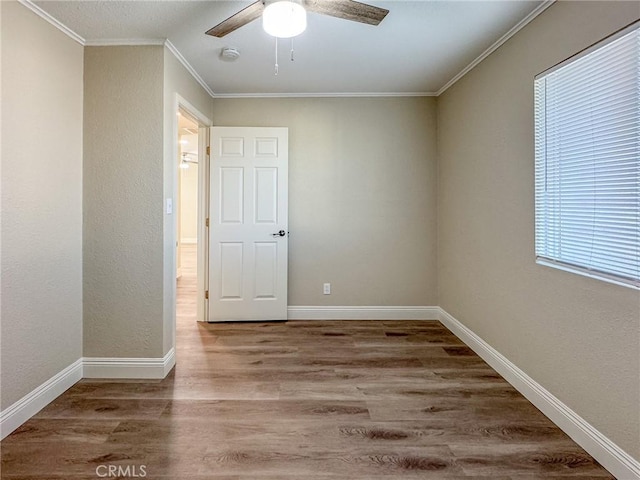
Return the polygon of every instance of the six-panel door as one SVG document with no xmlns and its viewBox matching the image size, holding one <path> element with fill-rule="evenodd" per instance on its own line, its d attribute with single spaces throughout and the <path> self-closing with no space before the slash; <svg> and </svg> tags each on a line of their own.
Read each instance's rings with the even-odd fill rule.
<svg viewBox="0 0 640 480">
<path fill-rule="evenodd" d="M 288 128 L 212 127 L 211 132 L 209 278 L 209 321 L 286 320 L 287 316 L 288 190 Z"/>
</svg>

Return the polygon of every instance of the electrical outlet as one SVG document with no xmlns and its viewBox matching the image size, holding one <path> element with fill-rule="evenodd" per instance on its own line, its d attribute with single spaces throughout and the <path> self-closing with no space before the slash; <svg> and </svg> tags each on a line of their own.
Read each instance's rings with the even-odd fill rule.
<svg viewBox="0 0 640 480">
<path fill-rule="evenodd" d="M 323 294 L 326 295 L 330 295 L 331 293 L 331 284 L 329 283 L 324 283 L 323 286 Z"/>
</svg>

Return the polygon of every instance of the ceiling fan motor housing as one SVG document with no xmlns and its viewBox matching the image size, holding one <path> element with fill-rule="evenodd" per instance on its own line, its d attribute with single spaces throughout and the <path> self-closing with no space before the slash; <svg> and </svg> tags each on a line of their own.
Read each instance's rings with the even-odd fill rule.
<svg viewBox="0 0 640 480">
<path fill-rule="evenodd" d="M 207 31 L 206 34 L 216 37 L 221 38 L 241 27 L 263 16 L 263 27 L 264 25 L 264 15 L 269 16 L 266 10 L 276 11 L 284 6 L 284 16 L 275 19 L 273 23 L 284 24 L 283 29 L 291 28 L 286 19 L 294 18 L 297 23 L 298 27 L 283 34 L 279 29 L 273 30 L 265 26 L 265 30 L 273 36 L 284 38 L 295 36 L 303 31 L 306 24 L 306 11 L 366 24 L 377 25 L 383 20 L 389 11 L 386 9 L 351 0 L 258 0 L 251 4 Z"/>
</svg>

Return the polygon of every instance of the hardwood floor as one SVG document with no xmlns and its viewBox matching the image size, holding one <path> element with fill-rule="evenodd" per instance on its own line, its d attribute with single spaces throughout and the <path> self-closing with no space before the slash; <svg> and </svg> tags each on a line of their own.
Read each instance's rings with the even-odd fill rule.
<svg viewBox="0 0 640 480">
<path fill-rule="evenodd" d="M 251 323 L 204 325 L 195 323 L 195 274 L 192 247 L 185 253 L 183 274 L 178 284 L 177 367 L 164 381 L 81 381 L 0 443 L 3 479 L 82 479 L 117 478 L 250 480 L 444 478 L 528 479 L 543 478 L 614 478 L 609 474 L 439 322 L 376 321 Z"/>
</svg>

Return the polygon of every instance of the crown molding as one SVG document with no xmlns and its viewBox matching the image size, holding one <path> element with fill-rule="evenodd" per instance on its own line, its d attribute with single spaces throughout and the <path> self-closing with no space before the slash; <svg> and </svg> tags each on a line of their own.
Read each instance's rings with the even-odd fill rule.
<svg viewBox="0 0 640 480">
<path fill-rule="evenodd" d="M 351 97 L 433 97 L 438 95 L 434 92 L 337 92 L 333 93 L 256 93 L 234 94 L 215 94 L 213 98 L 230 99 L 253 98 L 328 98 Z"/>
<path fill-rule="evenodd" d="M 109 39 L 87 40 L 50 15 L 30 0 L 17 0 L 24 6 L 83 46 L 123 46 L 164 45 L 187 70 L 212 98 L 307 98 L 372 97 L 437 97 L 442 94 L 475 67 L 549 7 L 554 4 L 557 0 L 545 0 L 523 19 L 450 80 L 436 92 L 349 92 L 327 93 L 277 93 L 215 94 L 212 90 L 197 72 L 177 49 L 170 40 L 154 39 Z"/>
<path fill-rule="evenodd" d="M 46 21 L 55 27 L 75 41 L 81 45 L 84 46 L 86 43 L 85 39 L 72 30 L 49 14 L 35 4 L 30 0 L 18 0 L 21 4 Z"/>
<path fill-rule="evenodd" d="M 164 45 L 165 41 L 164 39 L 147 39 L 141 38 L 139 39 L 99 39 L 85 40 L 84 46 L 159 46 Z"/>
<path fill-rule="evenodd" d="M 189 63 L 185 58 L 168 39 L 147 39 L 143 38 L 135 39 L 97 39 L 87 40 L 59 21 L 45 11 L 30 0 L 17 0 L 24 6 L 71 38 L 82 46 L 133 46 L 156 45 L 165 45 L 169 50 L 211 97 L 215 97 L 215 94 L 193 67 Z"/>
<path fill-rule="evenodd" d="M 197 72 L 189 63 L 181 53 L 177 49 L 169 39 L 166 39 L 164 43 L 165 46 L 185 68 L 202 87 L 212 98 L 215 98 L 215 94 L 207 84 Z"/>
<path fill-rule="evenodd" d="M 440 96 L 442 94 L 475 67 L 523 28 L 549 7 L 557 1 L 555 0 L 544 0 L 542 3 L 511 29 L 474 60 L 466 67 L 445 84 L 436 94 L 436 96 Z"/>
</svg>

